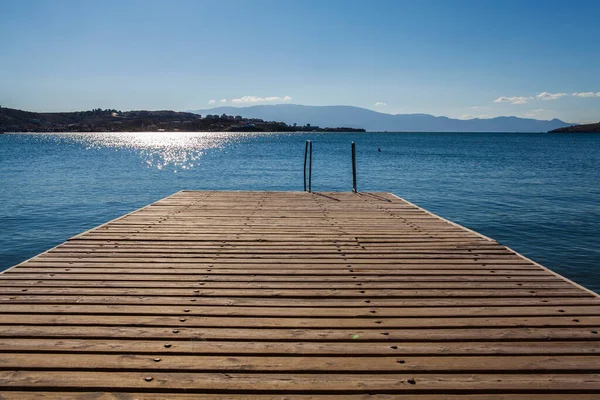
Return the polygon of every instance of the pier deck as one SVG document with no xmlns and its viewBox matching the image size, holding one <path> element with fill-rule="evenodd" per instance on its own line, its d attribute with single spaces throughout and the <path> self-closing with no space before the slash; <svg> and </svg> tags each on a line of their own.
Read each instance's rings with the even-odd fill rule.
<svg viewBox="0 0 600 400">
<path fill-rule="evenodd" d="M 327 193 L 183 191 L 70 239 L 57 247 L 0 274 L 0 399 L 279 399 L 438 399 L 503 399 L 596 399 L 600 398 L 600 297 L 488 238 L 443 219 L 388 193 Z"/>
</svg>

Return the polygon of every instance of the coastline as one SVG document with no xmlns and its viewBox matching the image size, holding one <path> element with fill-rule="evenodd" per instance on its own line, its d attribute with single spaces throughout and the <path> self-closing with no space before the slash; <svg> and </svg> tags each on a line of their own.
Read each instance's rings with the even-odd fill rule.
<svg viewBox="0 0 600 400">
<path fill-rule="evenodd" d="M 283 122 L 273 121 L 267 121 L 257 118 L 245 118 L 239 115 L 203 115 L 192 113 L 169 111 L 128 111 L 124 112 L 112 109 L 98 109 L 86 111 L 59 113 L 37 113 L 1 107 L 0 112 L 0 133 L 11 132 L 39 132 L 43 133 L 58 132 L 174 132 L 345 132 L 364 132 L 364 129 L 348 127 L 323 127 L 297 124 L 289 125 Z"/>
</svg>

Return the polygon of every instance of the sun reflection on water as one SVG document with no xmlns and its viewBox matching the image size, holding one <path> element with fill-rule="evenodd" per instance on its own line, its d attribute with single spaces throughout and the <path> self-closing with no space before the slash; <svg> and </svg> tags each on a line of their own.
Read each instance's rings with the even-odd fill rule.
<svg viewBox="0 0 600 400">
<path fill-rule="evenodd" d="M 81 133 L 65 134 L 75 141 L 85 143 L 87 149 L 93 149 L 112 148 L 116 150 L 127 149 L 135 150 L 142 158 L 144 163 L 150 168 L 164 169 L 168 167 L 175 169 L 173 171 L 190 169 L 199 164 L 200 160 L 207 150 L 222 148 L 233 141 L 256 135 L 256 133 L 203 132 L 141 132 L 109 133 L 101 132 L 99 133 Z"/>
</svg>

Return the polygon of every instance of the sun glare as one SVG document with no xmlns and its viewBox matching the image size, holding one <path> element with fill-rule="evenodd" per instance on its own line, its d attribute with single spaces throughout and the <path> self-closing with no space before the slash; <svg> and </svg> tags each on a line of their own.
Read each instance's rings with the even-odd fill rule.
<svg viewBox="0 0 600 400">
<path fill-rule="evenodd" d="M 207 150 L 221 148 L 233 140 L 256 134 L 219 132 L 135 132 L 113 133 L 100 132 L 102 133 L 80 133 L 64 134 L 73 140 L 85 143 L 87 149 L 112 148 L 116 150 L 124 150 L 128 149 L 135 150 L 142 158 L 144 163 L 149 167 L 160 169 L 170 167 L 176 170 L 183 170 L 192 168 L 200 162 L 200 160 Z"/>
</svg>

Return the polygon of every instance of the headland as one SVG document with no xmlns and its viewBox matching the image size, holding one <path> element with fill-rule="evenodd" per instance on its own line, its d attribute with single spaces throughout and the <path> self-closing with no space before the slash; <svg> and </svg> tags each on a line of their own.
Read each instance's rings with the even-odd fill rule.
<svg viewBox="0 0 600 400">
<path fill-rule="evenodd" d="M 177 131 L 190 132 L 221 132 L 225 131 L 240 132 L 364 132 L 364 129 L 345 127 L 322 127 L 309 125 L 289 125 L 283 122 L 273 121 L 268 121 L 258 118 L 245 118 L 239 115 L 205 115 L 167 110 L 157 111 L 128 111 L 124 112 L 113 109 L 97 109 L 85 111 L 48 113 L 31 112 L 1 107 L 0 112 L 0 133 L 9 132 L 173 132 Z"/>
</svg>

